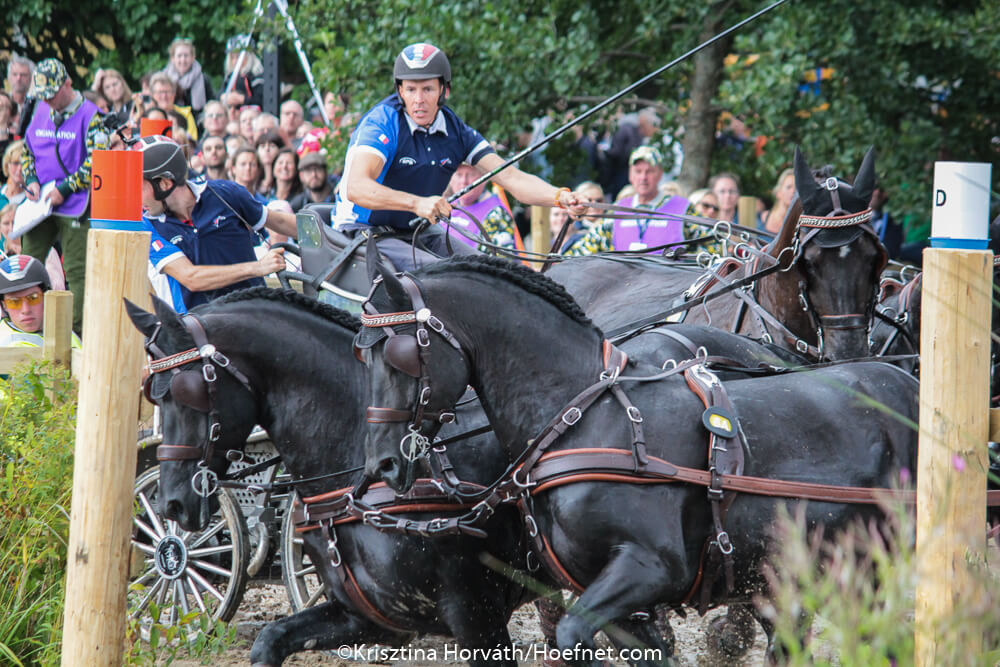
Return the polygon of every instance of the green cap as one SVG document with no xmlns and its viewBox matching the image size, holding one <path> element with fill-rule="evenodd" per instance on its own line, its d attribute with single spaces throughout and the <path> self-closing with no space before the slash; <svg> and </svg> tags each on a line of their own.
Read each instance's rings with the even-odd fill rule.
<svg viewBox="0 0 1000 667">
<path fill-rule="evenodd" d="M 49 58 L 40 62 L 35 70 L 33 80 L 36 98 L 45 101 L 54 97 L 68 78 L 67 72 L 63 64 L 55 58 Z"/>
<path fill-rule="evenodd" d="M 653 166 L 661 167 L 663 163 L 663 158 L 659 150 L 652 146 L 644 145 L 635 149 L 630 155 L 628 163 L 630 167 L 639 161 L 644 161 Z"/>
</svg>

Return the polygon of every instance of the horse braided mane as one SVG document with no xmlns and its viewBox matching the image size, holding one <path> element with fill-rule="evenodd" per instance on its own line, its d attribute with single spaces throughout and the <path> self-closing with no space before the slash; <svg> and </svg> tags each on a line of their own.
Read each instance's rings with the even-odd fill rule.
<svg viewBox="0 0 1000 667">
<path fill-rule="evenodd" d="M 285 303 L 306 310 L 356 333 L 360 328 L 360 320 L 346 311 L 321 302 L 317 299 L 306 296 L 290 289 L 277 289 L 266 287 L 253 287 L 228 293 L 210 303 L 215 304 L 235 303 L 253 300 L 262 300 Z"/>
<path fill-rule="evenodd" d="M 470 271 L 497 277 L 513 283 L 531 293 L 541 297 L 556 307 L 563 313 L 575 321 L 586 326 L 595 326 L 579 305 L 564 287 L 544 275 L 534 271 L 519 263 L 505 259 L 488 255 L 460 255 L 429 265 L 417 274 L 430 276 L 458 271 Z"/>
</svg>

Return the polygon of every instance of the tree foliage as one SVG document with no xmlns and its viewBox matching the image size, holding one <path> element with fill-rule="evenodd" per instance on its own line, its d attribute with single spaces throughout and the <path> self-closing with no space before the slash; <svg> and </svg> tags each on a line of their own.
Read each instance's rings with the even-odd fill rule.
<svg viewBox="0 0 1000 667">
<path fill-rule="evenodd" d="M 746 192 L 768 192 L 798 143 L 814 164 L 832 163 L 839 173 L 850 174 L 869 145 L 878 148 L 878 169 L 891 193 L 893 210 L 929 219 L 930 168 L 936 158 L 997 162 L 999 132 L 994 110 L 1000 106 L 1000 31 L 1000 4 L 992 0 L 883 0 L 877 3 L 789 1 L 741 30 L 703 65 L 721 70 L 721 82 L 697 76 L 693 61 L 681 63 L 627 97 L 656 101 L 667 131 L 707 134 L 689 150 L 694 186 L 709 172 L 728 167 L 742 176 Z M 714 0 L 704 3 L 663 0 L 522 1 L 506 0 L 302 0 L 290 6 L 320 89 L 348 92 L 353 111 L 362 111 L 392 92 L 391 70 L 395 55 L 409 42 L 430 41 L 447 51 L 455 71 L 450 106 L 488 137 L 515 150 L 517 133 L 542 114 L 554 117 L 551 128 L 675 58 L 713 34 L 764 7 L 764 1 Z M 24 0 L 8 13 L 7 47 L 19 35 L 26 38 L 31 56 L 60 55 L 80 67 L 119 66 L 134 77 L 165 62 L 167 44 L 178 34 L 194 38 L 204 69 L 221 74 L 225 36 L 248 29 L 254 2 L 193 0 L 182 5 L 135 0 L 117 0 L 78 21 L 79 8 L 67 0 Z M 713 150 L 712 134 L 720 111 L 745 119 L 752 134 L 768 138 L 760 156 L 751 142 L 741 150 Z M 283 44 L 285 80 L 304 81 L 281 22 L 259 21 L 259 44 Z M 588 127 L 609 125 L 613 114 L 636 107 L 618 102 L 586 123 Z M 572 138 L 550 148 L 558 181 Z M 809 73 L 822 67 L 832 76 L 800 93 Z M 343 151 L 346 131 L 333 141 Z M 309 96 L 300 85 L 298 98 Z"/>
</svg>

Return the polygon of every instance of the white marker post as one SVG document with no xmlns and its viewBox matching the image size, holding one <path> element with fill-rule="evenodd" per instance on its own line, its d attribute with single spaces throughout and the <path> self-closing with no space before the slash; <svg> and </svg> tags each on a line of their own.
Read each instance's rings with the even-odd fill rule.
<svg viewBox="0 0 1000 667">
<path fill-rule="evenodd" d="M 988 460 L 990 329 L 993 255 L 987 248 L 990 164 L 938 162 L 935 166 L 931 247 L 923 252 L 924 277 L 922 283 L 920 421 L 917 487 L 917 549 L 922 558 L 915 603 L 915 664 L 922 667 L 944 664 L 945 656 L 939 654 L 941 622 L 974 587 L 966 559 L 979 560 L 985 553 L 985 497 Z M 973 640 L 965 649 L 969 657 L 982 655 L 982 642 Z"/>
</svg>

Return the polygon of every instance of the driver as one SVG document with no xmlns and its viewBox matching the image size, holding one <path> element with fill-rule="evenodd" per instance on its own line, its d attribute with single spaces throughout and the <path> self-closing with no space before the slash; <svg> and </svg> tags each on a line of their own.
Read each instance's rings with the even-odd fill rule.
<svg viewBox="0 0 1000 667">
<path fill-rule="evenodd" d="M 451 92 L 451 68 L 446 54 L 431 44 L 419 43 L 407 46 L 397 57 L 394 66 L 395 93 L 372 108 L 353 131 L 346 157 L 344 172 L 335 200 L 334 227 L 349 233 L 379 227 L 378 249 L 400 270 L 409 270 L 447 255 L 444 230 L 438 226 L 427 227 L 419 238 L 430 254 L 410 247 L 410 222 L 415 216 L 432 222 L 450 219 L 452 208 L 442 195 L 456 169 L 464 162 L 487 174 L 504 163 L 481 133 L 468 126 L 445 104 Z M 558 189 L 537 177 L 510 166 L 492 179 L 525 204 L 568 208 L 575 216 L 587 212 L 582 200 L 567 188 Z M 474 252 L 463 244 L 452 244 L 452 252 Z"/>
<path fill-rule="evenodd" d="M 272 248 L 258 260 L 254 252 L 263 226 L 294 239 L 297 233 L 294 214 L 267 209 L 243 187 L 230 181 L 187 180 L 188 166 L 181 147 L 170 138 L 156 135 L 140 138 L 139 147 L 143 154 L 143 220 L 145 228 L 152 232 L 149 259 L 156 271 L 168 276 L 169 294 L 160 294 L 179 314 L 218 296 L 238 289 L 265 285 L 262 277 L 285 268 L 282 248 Z"/>
<path fill-rule="evenodd" d="M 44 310 L 44 292 L 51 289 L 50 278 L 44 266 L 36 259 L 28 255 L 13 255 L 0 262 L 0 302 L 3 314 L 0 324 L 0 347 L 41 347 L 44 341 L 43 334 Z M 75 348 L 81 348 L 80 338 L 73 332 L 71 345 Z"/>
</svg>

